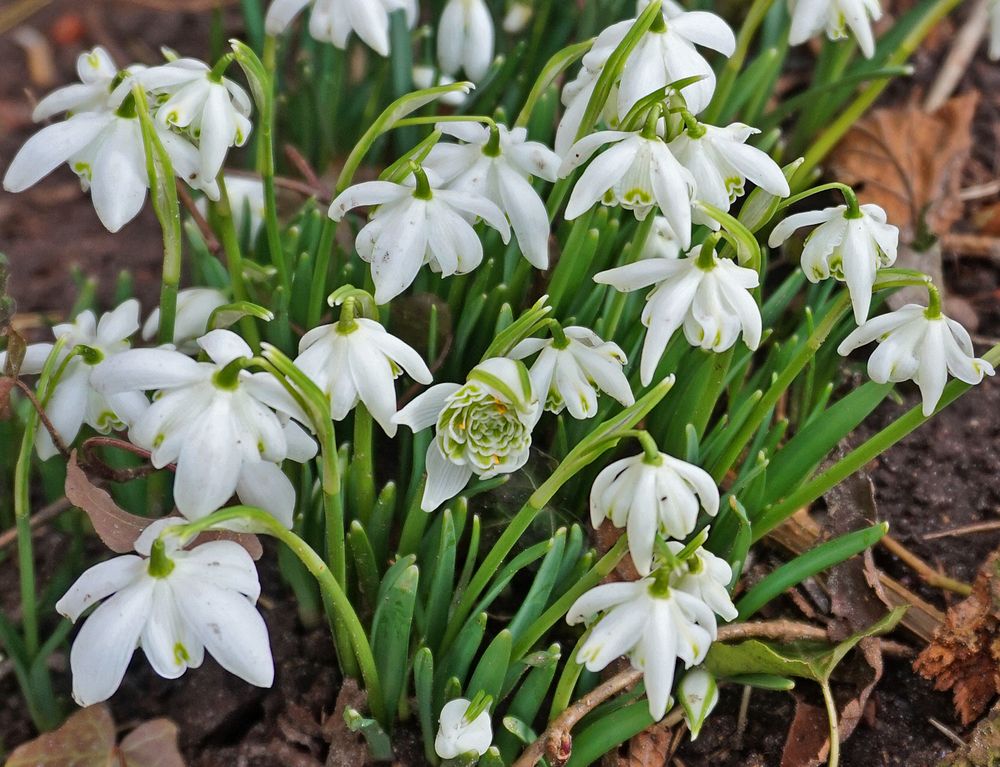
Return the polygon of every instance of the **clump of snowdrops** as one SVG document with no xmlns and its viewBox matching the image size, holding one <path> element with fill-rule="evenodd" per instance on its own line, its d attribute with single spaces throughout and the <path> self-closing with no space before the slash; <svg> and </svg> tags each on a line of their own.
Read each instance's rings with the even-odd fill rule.
<svg viewBox="0 0 1000 767">
<path fill-rule="evenodd" d="M 956 0 L 924 0 L 876 40 L 877 2 L 756 0 L 730 19 L 668 0 L 574 4 L 455 0 L 418 7 L 416 0 L 274 0 L 266 10 L 244 2 L 247 36 L 209 63 L 165 50 L 163 63 L 122 68 L 100 47 L 79 57 L 79 81 L 40 100 L 34 118 L 49 122 L 23 146 L 5 173 L 4 188 L 20 192 L 64 164 L 77 175 L 109 232 L 123 228 L 150 199 L 163 228 L 162 299 L 145 321 L 132 297 L 100 316 L 87 307 L 53 328 L 54 342 L 26 345 L 10 330 L 5 375 L 39 377 L 32 399 L 19 398 L 15 422 L 6 424 L 24 613 L 0 632 L 38 726 L 53 727 L 61 714 L 45 660 L 79 624 L 70 654 L 74 700 L 84 706 L 114 696 L 138 647 L 157 674 L 173 679 L 202 664 L 206 653 L 249 684 L 270 686 L 275 674 L 248 532 L 280 540 L 279 565 L 305 624 L 328 620 L 342 673 L 360 680 L 368 703 L 346 715 L 378 760 L 391 758 L 395 732 L 418 730 L 430 763 L 533 764 L 543 756 L 583 766 L 664 716 L 701 731 L 724 683 L 789 688 L 791 680 L 724 638 L 787 588 L 875 543 L 884 524 L 831 540 L 747 589 L 739 582 L 753 544 L 990 374 L 1000 349 L 977 358 L 967 331 L 943 314 L 938 290 L 924 274 L 894 268 L 899 234 L 882 210 L 835 181 L 818 184 L 820 162 Z M 59 578 L 61 595 L 36 590 L 29 518 L 35 502 L 58 496 L 67 459 L 76 484 L 81 465 L 139 522 L 117 553 L 82 572 L 80 516 L 66 524 L 78 541 Z M 922 404 L 833 463 L 824 460 L 901 382 L 918 386 Z M 278 208 L 277 147 L 296 145 L 299 169 L 339 158 L 334 191 L 313 177 L 308 198 Z M 792 47 L 825 34 L 812 84 L 789 101 L 769 99 Z M 843 357 L 864 347 L 871 381 L 852 389 L 842 385 Z M 927 303 L 885 311 L 885 295 L 906 285 L 926 288 Z M 65 620 L 43 639 L 54 599 Z M 231 171 L 242 146 L 253 175 Z"/>
</svg>

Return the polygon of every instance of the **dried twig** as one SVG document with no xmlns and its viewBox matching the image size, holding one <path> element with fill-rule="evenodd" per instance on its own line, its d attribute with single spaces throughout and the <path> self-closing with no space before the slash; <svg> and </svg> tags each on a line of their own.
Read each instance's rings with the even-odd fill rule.
<svg viewBox="0 0 1000 767">
<path fill-rule="evenodd" d="M 315 190 L 320 201 L 328 203 L 332 200 L 332 193 L 328 186 L 324 183 L 309 162 L 299 150 L 290 144 L 285 144 L 283 148 L 286 156 L 289 160 L 303 176 L 308 184 Z"/>
<path fill-rule="evenodd" d="M 926 541 L 956 536 L 1000 530 L 1000 520 L 973 524 L 926 534 L 922 537 Z"/>
<path fill-rule="evenodd" d="M 924 102 L 924 111 L 933 112 L 943 105 L 955 90 L 974 58 L 980 42 L 985 34 L 988 24 L 987 0 L 979 0 L 973 6 L 964 25 L 954 37 L 952 46 Z"/>
<path fill-rule="evenodd" d="M 781 619 L 770 621 L 757 621 L 724 625 L 719 627 L 717 641 L 732 641 L 753 638 L 760 638 L 784 641 L 811 640 L 825 640 L 829 639 L 826 629 L 808 624 L 789 620 Z"/>
<path fill-rule="evenodd" d="M 886 535 L 880 540 L 880 544 L 901 560 L 918 574 L 921 579 L 930 586 L 947 590 L 957 593 L 963 596 L 969 596 L 972 591 L 971 585 L 944 575 L 933 568 L 891 536 Z"/>
<path fill-rule="evenodd" d="M 34 529 L 43 525 L 50 521 L 73 506 L 65 497 L 63 497 L 44 507 L 30 516 L 29 521 L 30 528 Z M 12 528 L 0 534 L 0 549 L 4 548 L 16 540 L 17 536 L 17 532 L 16 528 Z"/>
<path fill-rule="evenodd" d="M 176 185 L 179 198 L 187 211 L 195 222 L 204 241 L 206 246 L 213 255 L 217 255 L 222 248 L 211 227 L 208 223 L 184 185 L 178 180 Z"/>
</svg>

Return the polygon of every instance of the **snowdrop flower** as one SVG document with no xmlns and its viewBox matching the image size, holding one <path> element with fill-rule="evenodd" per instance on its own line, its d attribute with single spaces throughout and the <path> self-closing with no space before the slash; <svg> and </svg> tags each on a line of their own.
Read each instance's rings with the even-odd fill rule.
<svg viewBox="0 0 1000 767">
<path fill-rule="evenodd" d="M 643 385 L 651 383 L 657 365 L 671 337 L 682 326 L 689 344 L 720 353 L 731 348 L 742 334 L 744 343 L 752 350 L 759 345 L 762 333 L 762 320 L 759 307 L 750 291 L 759 285 L 759 277 L 756 271 L 738 265 L 698 246 L 682 259 L 647 259 L 599 273 L 594 277 L 595 282 L 611 285 L 624 293 L 654 285 L 654 289 L 648 294 L 641 318 L 642 322 L 648 329 L 643 348 L 640 370 Z"/>
<path fill-rule="evenodd" d="M 789 185 L 780 167 L 765 152 L 746 144 L 747 139 L 760 131 L 740 123 L 735 123 L 724 128 L 696 123 L 670 142 L 669 148 L 680 163 L 692 173 L 696 189 L 695 200 L 707 203 L 727 212 L 733 202 L 745 192 L 745 183 L 748 179 L 771 194 L 780 197 L 788 197 L 790 193 Z M 719 229 L 718 222 L 708 217 L 700 217 L 695 213 L 696 222 Z"/>
<path fill-rule="evenodd" d="M 388 56 L 390 48 L 389 33 L 389 13 L 403 9 L 411 28 L 417 19 L 417 0 L 274 0 L 269 8 L 265 18 L 265 27 L 267 34 L 275 36 L 284 32 L 295 17 L 307 6 L 311 6 L 309 21 L 309 33 L 315 39 L 322 42 L 329 42 L 341 49 L 346 49 L 350 33 L 355 32 L 362 41 L 382 56 Z"/>
<path fill-rule="evenodd" d="M 896 261 L 899 233 L 897 228 L 886 223 L 886 214 L 882 208 L 874 204 L 860 205 L 855 216 L 846 205 L 792 215 L 775 226 L 769 238 L 769 245 L 774 248 L 785 242 L 797 228 L 820 224 L 806 239 L 801 258 L 801 266 L 807 278 L 814 283 L 832 276 L 846 282 L 851 297 L 856 321 L 859 325 L 867 319 L 870 308 L 873 287 L 878 269 L 892 265 Z"/>
<path fill-rule="evenodd" d="M 565 177 L 576 167 L 588 161 L 600 147 L 606 144 L 613 145 L 591 162 L 575 184 L 564 214 L 567 220 L 573 220 L 589 210 L 598 200 L 607 205 L 619 205 L 634 212 L 637 220 L 642 220 L 657 206 L 685 247 L 690 244 L 691 222 L 691 203 L 695 190 L 695 182 L 690 172 L 681 165 L 664 142 L 656 136 L 645 136 L 639 133 L 616 131 L 602 131 L 587 136 L 574 145 L 560 168 L 560 175 Z"/>
<path fill-rule="evenodd" d="M 199 362 L 170 349 L 136 349 L 110 359 L 95 375 L 94 386 L 108 395 L 128 391 L 157 390 L 153 403 L 130 424 L 129 437 L 136 444 L 151 451 L 151 461 L 158 469 L 175 462 L 174 498 L 180 512 L 190 519 L 200 518 L 218 509 L 245 483 L 254 483 L 248 490 L 260 502 L 260 479 L 264 476 L 273 481 L 273 496 L 258 503 L 276 516 L 284 524 L 290 525 L 292 509 L 287 506 L 289 482 L 277 466 L 289 453 L 285 425 L 271 407 L 293 415 L 297 410 L 289 397 L 286 402 L 276 381 L 266 373 L 252 375 L 240 367 L 253 353 L 235 332 L 215 329 L 197 340 L 212 362 Z"/>
<path fill-rule="evenodd" d="M 848 28 L 853 33 L 863 54 L 870 59 L 875 53 L 875 40 L 870 22 L 880 20 L 882 13 L 879 0 L 789 0 L 792 17 L 789 42 L 792 46 L 802 44 L 818 33 L 825 30 L 827 37 L 833 40 L 846 38 Z"/>
<path fill-rule="evenodd" d="M 198 142 L 201 178 L 213 182 L 205 190 L 211 199 L 218 199 L 218 190 L 214 182 L 223 165 L 230 146 L 244 146 L 253 127 L 249 119 L 252 109 L 251 100 L 245 90 L 231 80 L 223 77 L 204 62 L 189 58 L 182 58 L 147 70 L 139 75 L 139 80 L 151 93 L 167 95 L 166 100 L 156 108 L 155 120 L 164 128 L 174 128 L 187 133 Z"/>
<path fill-rule="evenodd" d="M 491 14 L 484 0 L 448 0 L 443 9 L 439 24 L 437 38 L 437 54 L 441 72 L 454 77 L 461 69 L 470 80 L 477 81 L 485 76 L 493 59 L 494 47 L 494 27 Z"/>
<path fill-rule="evenodd" d="M 481 263 L 483 255 L 482 243 L 469 220 L 479 217 L 499 232 L 505 243 L 509 241 L 510 228 L 501 210 L 483 196 L 431 186 L 424 171 L 418 167 L 414 186 L 383 181 L 365 182 L 348 188 L 335 199 L 329 209 L 329 216 L 338 222 L 353 207 L 378 205 L 369 223 L 358 233 L 355 244 L 361 258 L 371 264 L 376 303 L 385 304 L 404 291 L 414 280 L 421 266 L 426 263 L 443 276 L 468 273 Z"/>
<path fill-rule="evenodd" d="M 685 720 L 691 733 L 691 741 L 697 739 L 701 729 L 710 714 L 717 704 L 719 697 L 717 684 L 714 676 L 703 667 L 698 667 L 686 673 L 678 686 L 678 698 L 684 712 Z"/>
<path fill-rule="evenodd" d="M 922 395 L 924 416 L 932 415 L 942 395 L 948 373 L 969 384 L 979 384 L 985 375 L 994 375 L 994 369 L 988 361 L 975 357 L 972 342 L 968 333 L 960 324 L 940 313 L 939 299 L 932 302 L 932 308 L 909 304 L 887 314 L 871 319 L 849 335 L 837 349 L 842 356 L 875 340 L 879 345 L 868 360 L 868 372 L 873 380 L 879 383 L 913 380 L 918 386 Z"/>
<path fill-rule="evenodd" d="M 93 312 L 88 310 L 80 313 L 73 322 L 57 325 L 52 329 L 56 339 L 66 339 L 60 357 L 60 363 L 69 358 L 45 408 L 46 414 L 65 444 L 72 443 L 84 423 L 103 434 L 124 427 L 131 415 L 144 409 L 146 398 L 133 394 L 104 395 L 93 387 L 92 376 L 105 362 L 129 349 L 129 339 L 139 327 L 139 303 L 134 299 L 129 299 L 97 320 Z M 28 346 L 20 370 L 21 375 L 40 374 L 53 348 L 53 344 L 41 343 Z M 58 451 L 47 429 L 39 429 L 36 439 L 36 449 L 41 460 L 57 455 Z M 6 364 L 6 353 L 0 353 L 0 372 Z M 86 347 L 81 353 L 73 354 L 75 347 Z"/>
<path fill-rule="evenodd" d="M 684 539 L 694 530 L 701 509 L 711 516 L 717 515 L 719 504 L 719 491 L 710 475 L 701 468 L 662 453 L 650 455 L 641 454 L 616 461 L 604 469 L 595 479 L 590 496 L 591 523 L 596 529 L 608 518 L 616 528 L 627 528 L 630 553 L 639 573 L 646 576 L 651 571 L 656 536 Z"/>
<path fill-rule="evenodd" d="M 433 378 L 425 363 L 414 349 L 385 330 L 382 325 L 372 319 L 347 317 L 336 323 L 320 326 L 306 333 L 301 339 L 295 364 L 328 396 L 334 420 L 343 420 L 360 400 L 389 437 L 395 436 L 397 425 L 392 419 L 396 412 L 394 381 L 404 369 L 417 383 L 430 384 Z"/>
<path fill-rule="evenodd" d="M 682 92 L 690 111 L 697 114 L 707 107 L 714 93 L 716 80 L 712 67 L 698 51 L 696 46 L 707 47 L 729 57 L 735 52 L 736 42 L 734 32 L 717 14 L 699 11 L 678 11 L 677 6 L 665 6 L 662 21 L 655 20 L 650 30 L 642 37 L 625 63 L 618 89 L 617 110 L 619 117 L 623 117 L 637 101 L 651 92 L 677 81 L 693 77 L 702 77 L 699 81 L 685 87 Z M 596 39 L 592 50 L 597 54 L 590 59 L 584 58 L 584 65 L 594 69 L 594 60 L 617 47 L 636 22 L 632 19 L 615 24 L 605 29 Z M 649 3 L 642 2 L 639 11 Z"/>
<path fill-rule="evenodd" d="M 650 234 L 644 244 L 640 255 L 640 259 L 657 258 L 664 258 L 675 259 L 679 258 L 683 247 L 679 239 L 673 231 L 665 216 L 655 216 Z"/>
<path fill-rule="evenodd" d="M 558 180 L 559 156 L 539 142 L 527 141 L 527 131 L 523 128 L 509 129 L 502 125 L 497 126 L 495 132 L 486 126 L 471 122 L 437 124 L 437 129 L 466 143 L 437 143 L 424 161 L 425 169 L 439 177 L 448 189 L 484 197 L 506 214 L 525 259 L 538 269 L 547 269 L 549 260 L 548 243 L 550 228 L 545 203 L 530 183 L 532 175 L 550 182 Z"/>
<path fill-rule="evenodd" d="M 503 31 L 509 34 L 518 34 L 522 32 L 530 22 L 534 14 L 534 9 L 531 4 L 522 0 L 514 0 L 509 7 L 502 23 Z"/>
<path fill-rule="evenodd" d="M 114 83 L 118 70 L 112 58 L 105 48 L 98 46 L 91 50 L 80 54 L 77 60 L 77 72 L 80 82 L 57 89 L 39 101 L 32 114 L 32 118 L 36 123 L 62 113 L 73 113 L 97 111 L 117 108 L 120 104 L 120 99 L 116 104 L 112 98 Z"/>
<path fill-rule="evenodd" d="M 699 546 L 690 558 L 686 559 L 674 573 L 672 583 L 677 587 L 699 598 L 727 622 L 735 619 L 738 615 L 738 611 L 733 604 L 729 594 L 728 588 L 733 578 L 733 571 L 728 562 Z M 678 541 L 668 541 L 667 548 L 676 556 L 683 550 L 684 545 Z M 705 531 L 706 537 L 708 532 L 707 527 Z"/>
<path fill-rule="evenodd" d="M 44 127 L 24 144 L 10 165 L 4 178 L 3 187 L 10 192 L 19 192 L 31 187 L 65 162 L 79 177 L 84 191 L 89 191 L 98 217 L 109 231 L 116 232 L 137 215 L 144 203 L 149 182 L 142 134 L 132 101 L 129 97 L 117 111 L 80 112 L 61 122 Z M 194 188 L 209 190 L 214 186 L 214 179 L 205 180 L 200 173 L 197 149 L 185 139 L 158 125 L 157 134 L 171 158 L 176 174 Z"/>
<path fill-rule="evenodd" d="M 270 687 L 273 680 L 273 664 L 266 626 L 255 605 L 260 593 L 258 575 L 249 553 L 234 541 L 213 541 L 183 551 L 176 536 L 155 537 L 166 527 L 177 523 L 173 520 L 159 520 L 148 527 L 134 544 L 138 555 L 118 556 L 86 570 L 56 605 L 57 611 L 75 623 L 90 606 L 103 602 L 86 620 L 71 647 L 70 662 L 73 678 L 73 698 L 83 707 L 109 699 L 119 687 L 136 648 L 140 646 L 156 673 L 167 679 L 179 678 L 187 669 L 201 666 L 206 649 L 222 667 L 255 686 Z"/>
<path fill-rule="evenodd" d="M 210 318 L 215 309 L 227 304 L 229 299 L 220 291 L 212 288 L 190 288 L 179 291 L 177 296 L 175 324 L 173 338 L 173 345 L 186 354 L 197 354 L 200 349 L 195 340 L 207 332 Z M 160 310 L 158 306 L 151 313 L 142 327 L 142 338 L 146 341 L 152 341 L 158 333 L 160 318 Z"/>
<path fill-rule="evenodd" d="M 990 33 L 989 31 L 989 55 L 992 60 L 1000 60 L 1000 0 L 990 0 L 989 7 Z"/>
<path fill-rule="evenodd" d="M 443 705 L 439 719 L 439 727 L 435 740 L 435 752 L 443 759 L 453 759 L 467 753 L 473 752 L 479 756 L 485 754 L 492 742 L 492 727 L 488 708 L 483 708 L 474 716 L 469 716 L 470 708 L 476 709 L 468 699 L 456 698 Z"/>
<path fill-rule="evenodd" d="M 224 180 L 229 200 L 234 226 L 238 234 L 247 231 L 251 243 L 255 240 L 264 222 L 266 210 L 263 181 L 259 177 L 224 173 Z M 208 206 L 206 198 L 199 198 L 196 203 L 196 207 L 203 217 L 208 217 Z"/>
<path fill-rule="evenodd" d="M 538 352 L 538 356 L 529 371 L 533 390 L 538 397 L 545 396 L 545 410 L 558 414 L 566 408 L 575 419 L 592 418 L 597 412 L 597 395 L 602 390 L 627 407 L 634 404 L 634 397 L 622 367 L 627 363 L 626 355 L 616 343 L 604 341 L 587 328 L 572 326 L 562 329 L 561 338 L 544 339 L 530 338 L 519 342 L 508 355 L 513 359 L 521 360 Z"/>
<path fill-rule="evenodd" d="M 526 463 L 531 443 L 531 432 L 537 420 L 538 401 L 533 392 L 529 373 L 522 363 L 506 358 L 492 358 L 472 368 L 464 385 L 445 383 L 434 386 L 414 399 L 393 417 L 394 423 L 409 426 L 415 433 L 435 424 L 436 434 L 427 451 L 426 459 L 427 479 L 421 505 L 423 511 L 432 511 L 462 491 L 473 474 L 483 479 L 516 471 Z"/>
<path fill-rule="evenodd" d="M 712 609 L 698 597 L 684 590 L 676 580 L 676 576 L 666 568 L 660 568 L 653 575 L 634 582 L 619 582 L 600 585 L 583 594 L 567 612 L 567 623 L 574 624 L 586 621 L 593 627 L 577 655 L 577 661 L 596 673 L 618 657 L 627 654 L 633 667 L 643 671 L 650 714 L 656 720 L 663 719 L 670 701 L 677 658 L 681 658 L 688 669 L 702 662 L 717 634 L 716 619 Z"/>
</svg>

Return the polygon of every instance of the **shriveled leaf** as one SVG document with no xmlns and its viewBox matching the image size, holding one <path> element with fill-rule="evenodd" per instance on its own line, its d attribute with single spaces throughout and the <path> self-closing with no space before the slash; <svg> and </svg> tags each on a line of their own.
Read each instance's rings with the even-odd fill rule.
<svg viewBox="0 0 1000 767">
<path fill-rule="evenodd" d="M 17 748 L 6 761 L 5 767 L 108 767 L 113 767 L 113 750 L 115 746 L 115 725 L 109 709 L 102 703 L 75 712 L 60 729 L 45 734 Z"/>
<path fill-rule="evenodd" d="M 86 513 L 102 542 L 112 551 L 120 554 L 133 551 L 135 541 L 152 520 L 128 513 L 116 505 L 110 494 L 94 485 L 79 466 L 75 449 L 71 454 L 67 464 L 65 491 L 67 499 Z"/>
<path fill-rule="evenodd" d="M 916 671 L 934 683 L 936 690 L 952 690 L 955 708 L 964 724 L 969 724 L 981 715 L 995 695 L 1000 694 L 1000 675 L 996 672 L 1000 661 L 1000 552 L 994 552 L 979 571 L 970 596 L 949 609 L 944 623 L 935 633 L 934 639 L 913 663 Z"/>
<path fill-rule="evenodd" d="M 178 748 L 178 726 L 172 721 L 164 717 L 142 723 L 125 737 L 119 747 L 120 754 L 126 767 L 185 767 L 185 762 Z"/>
<path fill-rule="evenodd" d="M 930 232 L 939 236 L 948 232 L 963 215 L 963 204 L 959 195 L 961 172 L 972 146 L 972 120 L 979 98 L 978 92 L 971 91 L 949 101 L 930 115 L 913 105 L 879 109 L 857 123 L 846 135 L 831 160 L 831 169 L 834 176 L 845 183 L 862 186 L 860 193 L 861 201 L 878 204 L 885 209 L 889 220 L 910 235 L 903 239 L 911 240 L 922 231 L 924 221 Z"/>
</svg>

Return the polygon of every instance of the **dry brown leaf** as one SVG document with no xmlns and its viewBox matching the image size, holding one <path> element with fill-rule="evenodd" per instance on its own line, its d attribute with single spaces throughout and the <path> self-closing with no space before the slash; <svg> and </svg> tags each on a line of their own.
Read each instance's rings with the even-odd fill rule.
<svg viewBox="0 0 1000 767">
<path fill-rule="evenodd" d="M 970 596 L 948 610 L 944 623 L 935 633 L 934 640 L 923 650 L 914 663 L 915 670 L 926 678 L 933 681 L 937 690 L 952 690 L 955 708 L 964 724 L 969 724 L 985 711 L 990 702 L 1000 690 L 1000 552 L 994 552 L 979 571 Z"/>
<path fill-rule="evenodd" d="M 370 754 L 362 734 L 353 732 L 348 727 L 344 718 L 344 712 L 349 707 L 364 711 L 368 703 L 366 695 L 353 679 L 345 679 L 337 698 L 334 710 L 323 725 L 323 735 L 331 742 L 325 767 L 362 767 L 371 764 Z"/>
<path fill-rule="evenodd" d="M 172 720 L 160 718 L 142 723 L 124 738 L 119 747 L 120 752 L 126 767 L 186 767 L 178 746 L 178 727 Z"/>
<path fill-rule="evenodd" d="M 903 231 L 905 241 L 911 241 L 922 232 L 924 222 L 931 233 L 940 236 L 948 232 L 963 215 L 963 204 L 959 196 L 962 169 L 972 148 L 971 124 L 979 98 L 978 92 L 972 91 L 947 101 L 939 110 L 929 114 L 912 105 L 878 109 L 856 124 L 844 137 L 830 161 L 833 174 L 846 183 L 858 187 L 862 202 L 878 204 L 885 209 L 889 220 Z"/>
<path fill-rule="evenodd" d="M 628 744 L 628 752 L 626 756 L 618 760 L 619 767 L 660 767 L 666 764 L 673 752 L 673 727 L 664 721 L 652 725 L 647 729 L 632 737 Z"/>
<path fill-rule="evenodd" d="M 112 551 L 119 554 L 132 552 L 135 541 L 146 527 L 153 521 L 127 512 L 118 507 L 108 493 L 94 485 L 79 466 L 76 451 L 73 450 L 67 463 L 67 472 L 65 486 L 65 493 L 70 502 L 82 509 L 88 516 L 96 532 L 104 544 Z"/>
</svg>

